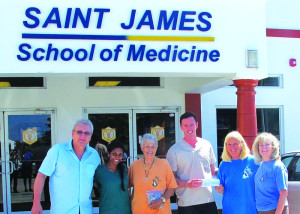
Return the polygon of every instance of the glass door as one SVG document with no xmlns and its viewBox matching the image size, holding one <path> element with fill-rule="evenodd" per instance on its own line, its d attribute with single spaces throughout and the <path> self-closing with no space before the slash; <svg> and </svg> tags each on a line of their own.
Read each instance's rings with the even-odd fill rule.
<svg viewBox="0 0 300 214">
<path fill-rule="evenodd" d="M 91 139 L 90 146 L 98 150 L 99 154 L 101 158 L 101 162 L 103 162 L 103 156 L 98 148 L 104 148 L 113 141 L 118 141 L 123 143 L 125 149 L 124 160 L 129 164 L 128 162 L 132 153 L 132 146 L 129 144 L 132 140 L 132 136 L 130 131 L 132 128 L 131 117 L 132 119 L 132 111 L 128 110 L 104 109 L 86 109 L 85 111 L 89 120 L 93 123 L 94 127 L 94 131 Z"/>
<path fill-rule="evenodd" d="M 124 143 L 126 157 L 126 161 L 128 166 L 135 160 L 141 157 L 142 153 L 139 145 L 139 141 L 143 134 L 148 133 L 155 135 L 158 139 L 159 146 L 157 152 L 157 156 L 164 158 L 168 150 L 179 138 L 179 108 L 153 107 L 155 108 L 133 109 L 116 109 L 88 108 L 84 109 L 84 116 L 92 121 L 94 125 L 94 132 L 90 144 L 94 149 L 99 143 L 106 146 L 113 141 L 119 141 Z"/>
<path fill-rule="evenodd" d="M 133 133 L 134 139 L 134 157 L 138 158 L 142 156 L 142 152 L 139 143 L 144 133 L 150 133 L 157 137 L 158 143 L 158 147 L 157 151 L 156 156 L 161 158 L 165 158 L 168 150 L 179 138 L 179 131 L 178 126 L 179 128 L 178 108 L 169 108 L 167 109 L 157 109 L 137 110 L 133 110 L 133 129 L 134 135 Z"/>
<path fill-rule="evenodd" d="M 121 142 L 124 144 L 126 156 L 124 159 L 128 166 L 135 160 L 141 157 L 142 153 L 139 145 L 139 141 L 143 134 L 147 133 L 151 133 L 157 137 L 159 146 L 156 154 L 158 157 L 165 158 L 167 151 L 179 138 L 179 107 L 146 107 L 144 108 L 106 108 L 108 109 L 100 108 L 87 108 L 83 109 L 83 113 L 84 117 L 90 119 L 94 126 L 94 132 L 90 144 L 94 148 L 107 146 L 110 142 L 117 141 Z M 95 187 L 92 195 L 94 212 L 98 212 L 98 196 L 97 190 Z M 175 203 L 176 199 L 171 199 L 172 203 Z"/>
<path fill-rule="evenodd" d="M 4 131 L 4 143 L 1 143 L 1 150 L 5 151 L 4 155 L 5 159 L 2 163 L 2 168 L 5 167 L 5 173 L 3 177 L 4 182 L 2 182 L 3 188 L 3 198 L 5 199 L 4 208 L 8 213 L 30 213 L 33 197 L 33 185 L 38 169 L 51 146 L 54 136 L 53 128 L 54 110 L 41 110 L 33 111 L 5 111 L 2 113 L 3 117 Z M 50 210 L 50 202 L 48 180 L 46 180 L 41 202 L 44 210 Z"/>
<path fill-rule="evenodd" d="M 7 213 L 6 198 L 6 189 L 5 170 L 5 158 L 4 139 L 4 125 L 3 112 L 0 112 L 0 145 L 1 143 L 0 152 L 0 213 Z M 3 178 L 4 176 L 4 180 Z"/>
</svg>

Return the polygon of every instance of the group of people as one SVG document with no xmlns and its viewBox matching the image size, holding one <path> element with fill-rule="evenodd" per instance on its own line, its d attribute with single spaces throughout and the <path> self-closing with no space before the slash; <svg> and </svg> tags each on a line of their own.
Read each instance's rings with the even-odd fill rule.
<svg viewBox="0 0 300 214">
<path fill-rule="evenodd" d="M 222 155 L 223 160 L 219 166 L 218 177 L 220 180 L 220 186 L 215 187 L 216 190 L 223 195 L 223 200 L 222 202 L 224 214 L 289 214 L 287 197 L 288 193 L 287 185 L 288 179 L 287 169 L 281 161 L 279 153 L 280 143 L 276 137 L 269 133 L 262 133 L 257 136 L 253 144 L 252 149 L 254 156 L 250 155 L 250 151 L 244 139 L 240 133 L 236 131 L 232 131 L 225 137 L 224 148 Z"/>
<path fill-rule="evenodd" d="M 32 170 L 32 162 L 31 160 L 33 155 L 27 145 L 25 145 L 24 148 L 23 152 L 20 152 L 18 148 L 16 146 L 10 153 L 10 160 L 13 164 L 13 171 L 10 177 L 11 182 L 13 187 L 13 192 L 15 193 L 19 193 L 18 188 L 18 182 L 19 174 L 22 173 L 25 191 L 26 192 L 30 191 L 31 192 L 33 191 L 31 186 Z M 27 182 L 28 183 L 28 187 L 30 188 L 27 188 Z"/>
<path fill-rule="evenodd" d="M 286 170 L 279 158 L 279 142 L 269 136 L 271 134 L 259 135 L 254 144 L 253 149 L 257 162 L 262 162 L 260 166 L 256 165 L 242 136 L 237 132 L 232 132 L 226 137 L 222 156 L 223 160 L 220 166 L 219 173 L 215 166 L 216 160 L 211 143 L 196 136 L 198 125 L 197 119 L 193 113 L 187 112 L 180 117 L 180 127 L 184 134 L 184 138 L 169 149 L 166 159 L 156 157 L 158 142 L 155 136 L 145 133 L 140 142 L 143 158 L 134 161 L 128 169 L 122 160 L 125 152 L 122 142 L 111 142 L 107 147 L 108 158 L 104 164 L 100 164 L 100 157 L 96 150 L 88 146 L 93 130 L 93 124 L 88 120 L 80 120 L 75 123 L 72 132 L 72 138 L 70 142 L 56 145 L 49 150 L 38 172 L 34 185 L 34 195 L 32 213 L 37 214 L 42 213 L 41 195 L 46 177 L 50 176 L 51 213 L 68 214 L 92 214 L 92 208 L 91 194 L 94 183 L 99 191 L 99 214 L 171 214 L 171 207 L 170 198 L 176 191 L 179 214 L 218 214 L 211 186 L 203 185 L 205 180 L 209 180 L 217 176 L 220 180 L 220 186 L 215 187 L 217 191 L 223 195 L 223 213 L 240 213 L 261 213 L 288 213 L 286 197 L 287 195 Z"/>
</svg>

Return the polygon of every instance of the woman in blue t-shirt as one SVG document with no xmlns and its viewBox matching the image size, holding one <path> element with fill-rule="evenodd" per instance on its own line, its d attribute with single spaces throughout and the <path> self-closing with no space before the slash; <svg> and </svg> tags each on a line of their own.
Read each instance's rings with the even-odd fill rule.
<svg viewBox="0 0 300 214">
<path fill-rule="evenodd" d="M 222 207 L 223 205 L 223 214 L 257 214 L 255 203 L 254 182 L 254 177 L 259 166 L 255 164 L 253 156 L 250 155 L 249 149 L 244 139 L 240 133 L 236 131 L 228 133 L 224 142 L 224 147 L 222 155 L 222 161 L 219 167 L 218 176 L 220 180 L 220 186 L 214 188 L 220 193 L 223 194 Z"/>
<path fill-rule="evenodd" d="M 280 142 L 276 137 L 269 133 L 260 133 L 256 138 L 253 145 L 252 149 L 257 163 L 261 163 L 256 175 L 255 176 L 255 188 L 256 206 L 259 214 L 289 214 L 287 197 L 288 191 L 287 185 L 288 179 L 287 169 L 281 161 L 279 153 Z"/>
<path fill-rule="evenodd" d="M 95 172 L 94 181 L 97 185 L 98 190 L 100 195 L 99 198 L 99 214 L 130 214 L 131 212 L 128 190 L 127 168 L 121 159 L 123 159 L 124 149 L 123 144 L 119 142 L 112 142 L 107 146 L 108 154 L 108 162 L 104 165 L 100 165 Z"/>
</svg>

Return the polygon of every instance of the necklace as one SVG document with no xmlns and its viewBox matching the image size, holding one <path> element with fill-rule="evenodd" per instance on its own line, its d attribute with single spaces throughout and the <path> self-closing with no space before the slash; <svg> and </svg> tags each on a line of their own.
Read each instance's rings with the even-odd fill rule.
<svg viewBox="0 0 300 214">
<path fill-rule="evenodd" d="M 262 183 L 264 180 L 264 172 L 263 167 L 263 163 L 262 161 L 261 168 L 262 172 L 262 176 L 260 180 Z"/>
<path fill-rule="evenodd" d="M 154 160 L 153 160 L 149 169 L 146 168 L 145 164 L 145 160 L 143 157 L 143 164 L 145 172 L 145 178 L 146 176 L 145 180 L 148 181 L 148 176 L 151 169 L 153 168 L 155 160 L 156 160 L 156 157 L 154 157 Z"/>
</svg>

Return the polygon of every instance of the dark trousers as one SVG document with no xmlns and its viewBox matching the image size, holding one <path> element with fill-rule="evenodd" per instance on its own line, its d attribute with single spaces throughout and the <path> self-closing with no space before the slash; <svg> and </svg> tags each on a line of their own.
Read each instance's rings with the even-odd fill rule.
<svg viewBox="0 0 300 214">
<path fill-rule="evenodd" d="M 17 186 L 18 182 L 17 184 L 19 175 L 19 170 L 14 170 L 10 177 L 11 183 L 13 179 L 13 188 L 14 192 L 17 192 Z"/>
<path fill-rule="evenodd" d="M 211 202 L 211 203 L 202 204 L 190 206 L 184 207 L 178 207 L 178 210 L 179 214 L 218 214 L 217 208 L 215 202 Z"/>
</svg>

